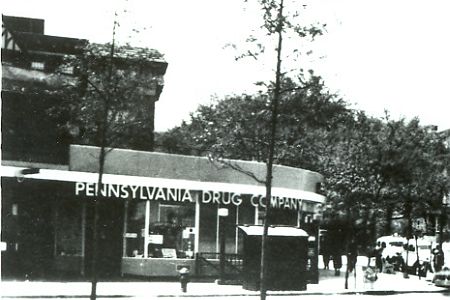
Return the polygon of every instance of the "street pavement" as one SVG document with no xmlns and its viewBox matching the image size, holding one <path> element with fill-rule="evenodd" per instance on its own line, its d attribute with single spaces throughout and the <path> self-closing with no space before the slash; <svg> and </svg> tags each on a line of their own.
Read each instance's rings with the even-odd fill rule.
<svg viewBox="0 0 450 300">
<path fill-rule="evenodd" d="M 379 273 L 376 281 L 372 283 L 365 282 L 363 268 L 368 260 L 361 257 L 358 261 L 356 272 L 351 273 L 348 279 L 348 288 L 345 290 L 345 272 L 341 271 L 340 276 L 335 276 L 333 270 L 320 270 L 319 284 L 309 284 L 306 291 L 268 291 L 268 295 L 277 296 L 302 295 L 363 294 L 384 295 L 404 293 L 439 293 L 449 290 L 432 285 L 430 278 L 419 278 L 415 275 L 405 279 L 401 273 L 391 274 Z M 144 299 L 166 297 L 189 297 L 256 296 L 260 292 L 244 290 L 241 285 L 220 285 L 214 282 L 189 282 L 186 294 L 181 291 L 180 283 L 175 281 L 169 282 L 142 281 L 138 282 L 121 281 L 119 282 L 99 282 L 97 286 L 97 294 L 99 298 L 129 298 Z M 50 282 L 28 281 L 2 281 L 0 285 L 0 293 L 3 298 L 25 299 L 30 298 L 88 298 L 90 294 L 91 282 Z"/>
</svg>

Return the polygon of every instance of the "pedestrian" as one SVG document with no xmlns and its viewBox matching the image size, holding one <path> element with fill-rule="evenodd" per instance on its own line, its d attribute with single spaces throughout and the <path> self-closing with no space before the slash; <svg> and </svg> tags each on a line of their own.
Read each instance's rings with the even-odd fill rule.
<svg viewBox="0 0 450 300">
<path fill-rule="evenodd" d="M 440 245 L 438 245 L 432 250 L 433 258 L 433 263 L 434 271 L 437 272 L 441 271 L 444 264 L 444 254 Z"/>
<path fill-rule="evenodd" d="M 335 276 L 339 276 L 340 274 L 340 270 L 342 266 L 342 257 L 340 252 L 339 251 L 335 251 L 337 252 L 333 253 L 332 260 L 333 258 L 333 265 L 335 272 Z"/>
<path fill-rule="evenodd" d="M 330 255 L 329 253 L 323 253 L 322 257 L 323 255 L 324 270 L 328 270 L 329 269 Z"/>
<path fill-rule="evenodd" d="M 357 247 L 356 241 L 352 240 L 349 246 L 347 254 L 347 259 L 348 265 L 347 263 L 348 272 L 350 273 L 354 270 L 356 266 L 358 252 Z"/>
<path fill-rule="evenodd" d="M 383 267 L 382 256 L 383 251 L 386 246 L 386 245 L 383 241 L 383 243 L 377 242 L 374 252 L 375 260 L 375 264 L 378 271 L 378 272 L 382 272 Z M 384 248 L 383 249 L 383 245 L 384 243 Z"/>
<path fill-rule="evenodd" d="M 325 238 L 323 242 L 322 249 L 322 257 L 324 265 L 324 269 L 327 270 L 329 269 L 329 264 L 331 255 L 330 250 L 329 242 L 328 239 Z"/>
</svg>

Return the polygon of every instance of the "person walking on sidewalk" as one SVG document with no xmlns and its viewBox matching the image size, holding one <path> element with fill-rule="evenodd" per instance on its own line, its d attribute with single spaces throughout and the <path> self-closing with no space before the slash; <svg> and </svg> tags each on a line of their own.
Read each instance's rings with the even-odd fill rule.
<svg viewBox="0 0 450 300">
<path fill-rule="evenodd" d="M 433 262 L 434 272 L 438 272 L 441 271 L 444 264 L 444 254 L 440 245 L 438 245 L 432 250 L 433 258 Z"/>
<path fill-rule="evenodd" d="M 330 244 L 328 240 L 329 239 L 324 239 L 322 246 L 322 256 L 324 265 L 324 269 L 327 270 L 329 269 L 330 257 L 331 257 Z"/>
<path fill-rule="evenodd" d="M 386 244 L 383 242 L 384 243 L 377 242 L 376 246 L 375 247 L 373 255 L 375 258 L 375 263 L 376 267 L 378 270 L 378 272 L 382 272 L 383 266 L 382 256 L 384 248 L 386 248 Z"/>
<path fill-rule="evenodd" d="M 340 274 L 340 270 L 342 266 L 342 258 L 341 254 L 339 250 L 338 250 L 334 252 L 332 256 L 333 261 L 333 265 L 335 272 L 335 276 L 339 276 Z"/>
<path fill-rule="evenodd" d="M 347 269 L 348 267 L 348 272 L 350 273 L 354 270 L 356 266 L 358 253 L 357 246 L 357 245 L 354 239 L 353 238 L 349 246 L 347 254 L 347 258 L 348 264 Z"/>
</svg>

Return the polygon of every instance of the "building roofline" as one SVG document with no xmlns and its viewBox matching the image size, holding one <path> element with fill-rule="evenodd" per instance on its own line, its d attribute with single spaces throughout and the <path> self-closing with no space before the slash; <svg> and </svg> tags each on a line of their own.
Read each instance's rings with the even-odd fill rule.
<svg viewBox="0 0 450 300">
<path fill-rule="evenodd" d="M 259 186 L 265 188 L 266 164 L 261 162 L 237 160 L 232 160 L 228 162 L 253 175 L 249 176 L 228 165 L 222 165 L 212 162 L 206 157 L 140 151 L 124 149 L 111 149 L 108 153 L 104 167 L 105 173 L 145 177 L 155 177 L 203 182 L 210 182 Z M 279 165 L 274 165 L 273 187 L 302 190 L 315 193 L 317 189 L 317 183 L 323 182 L 323 176 L 319 173 L 308 170 Z M 98 172 L 98 163 L 99 147 L 79 145 L 70 145 L 70 170 L 85 172 Z M 255 177 L 262 180 L 256 182 Z"/>
</svg>

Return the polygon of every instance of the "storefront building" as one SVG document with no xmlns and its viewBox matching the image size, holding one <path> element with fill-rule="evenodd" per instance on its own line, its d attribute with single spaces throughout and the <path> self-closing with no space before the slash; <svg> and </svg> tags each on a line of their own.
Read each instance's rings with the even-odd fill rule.
<svg viewBox="0 0 450 300">
<path fill-rule="evenodd" d="M 1 271 L 2 277 L 41 279 L 65 275 L 90 277 L 93 258 L 94 216 L 95 206 L 98 213 L 97 240 L 98 254 L 96 270 L 101 278 L 132 275 L 143 276 L 175 276 L 179 266 L 184 265 L 205 275 L 215 270 L 199 267 L 199 257 L 214 258 L 219 250 L 219 232 L 224 233 L 226 254 L 239 254 L 242 248 L 237 225 L 261 224 L 265 187 L 246 175 L 209 161 L 206 157 L 185 156 L 117 149 L 108 152 L 102 186 L 97 196 L 98 148 L 72 145 L 77 130 L 65 132 L 59 130 L 56 121 L 48 117 L 48 109 L 60 104 L 61 100 L 45 93 L 49 88 L 57 89 L 62 75 L 55 71 L 65 55 L 79 55 L 88 41 L 44 34 L 44 20 L 7 16 L 2 17 L 2 137 L 1 196 L 2 200 Z M 320 174 L 299 169 L 275 166 L 272 204 L 274 223 L 301 227 L 312 219 L 324 197 L 315 192 L 322 179 Z M 152 137 L 155 108 L 164 83 L 162 79 L 166 71 L 167 61 L 151 59 L 147 73 L 157 80 L 144 91 L 145 106 L 149 119 Z M 257 162 L 232 161 L 262 180 L 265 176 L 265 165 Z M 73 70 L 67 68 L 63 73 L 65 79 L 74 78 Z M 219 217 L 219 208 L 227 208 L 228 216 Z M 150 145 L 144 149 L 153 150 L 153 139 Z"/>
<path fill-rule="evenodd" d="M 2 233 L 2 241 L 5 249 L 2 253 L 8 262 L 1 270 L 21 276 L 45 277 L 49 274 L 73 274 L 87 276 L 91 273 L 94 199 L 98 203 L 98 271 L 101 277 L 110 278 L 116 276 L 175 276 L 180 266 L 187 266 L 192 270 L 199 270 L 199 256 L 219 253 L 219 232 L 223 232 L 225 239 L 225 254 L 239 254 L 242 250 L 238 226 L 262 224 L 264 204 L 265 187 L 247 175 L 228 167 L 211 162 L 208 158 L 116 149 L 109 152 L 106 161 L 102 187 L 98 190 L 98 147 L 71 145 L 68 169 L 33 169 L 32 174 L 20 175 L 21 166 L 2 166 L 3 207 L 2 218 L 8 229 Z M 312 220 L 319 210 L 325 198 L 316 191 L 323 178 L 320 174 L 301 169 L 275 165 L 271 204 L 274 222 L 278 225 L 288 225 L 300 227 Z M 265 175 L 265 164 L 245 161 L 232 161 L 262 180 Z M 227 208 L 227 216 L 219 216 L 219 208 Z M 201 276 L 215 271 L 203 269 Z"/>
</svg>

